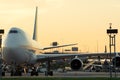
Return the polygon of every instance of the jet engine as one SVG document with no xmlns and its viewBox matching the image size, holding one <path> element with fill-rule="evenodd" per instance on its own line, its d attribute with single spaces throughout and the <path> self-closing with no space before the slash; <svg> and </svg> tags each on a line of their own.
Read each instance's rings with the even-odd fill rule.
<svg viewBox="0 0 120 80">
<path fill-rule="evenodd" d="M 76 56 L 77 57 L 73 58 L 70 64 L 71 64 L 71 69 L 74 70 L 80 70 L 78 69 L 82 68 L 83 64 L 82 60 L 80 59 Z"/>
<path fill-rule="evenodd" d="M 119 67 L 120 67 L 120 56 L 117 56 L 113 58 L 112 61 L 114 66 Z"/>
</svg>

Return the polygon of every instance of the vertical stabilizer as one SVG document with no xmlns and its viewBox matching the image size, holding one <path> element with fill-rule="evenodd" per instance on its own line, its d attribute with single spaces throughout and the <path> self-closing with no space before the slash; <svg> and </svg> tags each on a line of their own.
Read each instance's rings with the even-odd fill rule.
<svg viewBox="0 0 120 80">
<path fill-rule="evenodd" d="M 35 16 L 34 29 L 33 36 L 33 40 L 36 40 L 37 42 L 37 17 L 38 11 L 38 7 L 36 7 Z"/>
</svg>

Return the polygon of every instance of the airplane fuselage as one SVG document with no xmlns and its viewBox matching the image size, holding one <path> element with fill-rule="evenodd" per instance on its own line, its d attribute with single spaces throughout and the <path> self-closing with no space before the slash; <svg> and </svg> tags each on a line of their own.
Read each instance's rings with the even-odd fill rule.
<svg viewBox="0 0 120 80">
<path fill-rule="evenodd" d="M 3 46 L 2 51 L 2 56 L 6 63 L 10 64 L 14 63 L 16 64 L 20 64 L 29 63 L 27 64 L 32 63 L 34 63 L 36 58 L 36 55 L 34 54 L 35 50 L 33 50 L 26 47 L 30 46 L 28 47 L 34 47 L 37 45 L 33 44 L 36 42 L 32 40 L 33 39 L 28 38 L 24 31 L 18 28 L 11 28 L 6 37 L 2 45 Z"/>
</svg>

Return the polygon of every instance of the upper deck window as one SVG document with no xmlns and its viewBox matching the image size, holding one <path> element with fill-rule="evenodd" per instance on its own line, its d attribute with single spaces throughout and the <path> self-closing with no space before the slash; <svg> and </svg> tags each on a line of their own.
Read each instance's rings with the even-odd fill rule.
<svg viewBox="0 0 120 80">
<path fill-rule="evenodd" d="M 18 31 L 16 30 L 10 30 L 9 34 L 10 33 L 18 33 Z"/>
</svg>

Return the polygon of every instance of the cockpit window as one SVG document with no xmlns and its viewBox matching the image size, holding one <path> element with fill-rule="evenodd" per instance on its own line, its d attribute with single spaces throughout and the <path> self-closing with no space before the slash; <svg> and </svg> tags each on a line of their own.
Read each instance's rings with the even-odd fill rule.
<svg viewBox="0 0 120 80">
<path fill-rule="evenodd" d="M 9 34 L 10 33 L 18 33 L 18 31 L 16 30 L 10 30 Z"/>
</svg>

